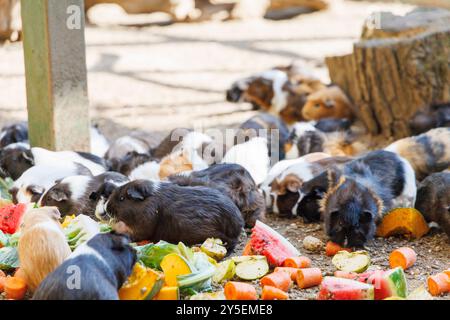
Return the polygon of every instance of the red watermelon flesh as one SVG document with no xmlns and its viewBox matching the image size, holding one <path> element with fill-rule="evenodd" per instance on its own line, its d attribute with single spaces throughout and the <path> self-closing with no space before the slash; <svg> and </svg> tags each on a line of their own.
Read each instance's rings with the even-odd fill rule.
<svg viewBox="0 0 450 320">
<path fill-rule="evenodd" d="M 18 204 L 16 205 L 12 204 L 4 207 L 0 208 L 0 230 L 7 234 L 14 234 L 19 227 L 20 221 L 22 217 L 26 210 L 27 206 L 26 204 Z"/>
<path fill-rule="evenodd" d="M 374 292 L 375 300 L 382 300 L 394 296 L 406 298 L 407 294 L 407 287 L 406 278 L 402 268 L 398 267 L 387 271 L 376 271 L 367 279 L 367 283 L 374 285 Z"/>
<path fill-rule="evenodd" d="M 343 278 L 333 277 L 325 277 L 322 282 L 318 296 L 318 300 L 374 300 L 374 288 L 372 285 L 353 280 Z"/>
<path fill-rule="evenodd" d="M 268 226 L 260 221 L 257 221 L 252 231 L 251 237 L 249 242 L 253 253 L 256 255 L 264 255 L 271 266 L 281 266 L 285 259 L 298 256 L 300 255 L 299 251 L 285 238 Z"/>
</svg>

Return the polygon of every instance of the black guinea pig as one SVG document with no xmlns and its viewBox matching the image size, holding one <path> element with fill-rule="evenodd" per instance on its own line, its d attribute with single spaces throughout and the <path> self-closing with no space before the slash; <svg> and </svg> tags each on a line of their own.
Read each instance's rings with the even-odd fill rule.
<svg viewBox="0 0 450 320">
<path fill-rule="evenodd" d="M 28 140 L 28 127 L 26 122 L 20 122 L 7 126 L 3 127 L 0 133 L 0 148 L 4 148 L 4 147 L 14 143 L 25 142 L 29 141 Z"/>
<path fill-rule="evenodd" d="M 199 244 L 211 237 L 221 239 L 230 250 L 234 248 L 238 240 L 244 224 L 240 211 L 228 196 L 222 194 L 217 190 L 206 187 L 184 187 L 168 182 L 154 182 L 147 180 L 135 180 L 114 190 L 105 204 L 105 213 L 102 217 L 103 220 L 109 220 L 115 230 L 122 233 L 127 233 L 136 241 L 148 240 L 152 242 L 163 240 L 173 243 L 183 242 L 187 245 Z"/>
</svg>

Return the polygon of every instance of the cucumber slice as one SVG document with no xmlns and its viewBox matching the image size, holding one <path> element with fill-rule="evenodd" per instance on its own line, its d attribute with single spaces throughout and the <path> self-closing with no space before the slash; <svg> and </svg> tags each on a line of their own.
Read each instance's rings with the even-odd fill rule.
<svg viewBox="0 0 450 320">
<path fill-rule="evenodd" d="M 261 278 L 269 272 L 269 266 L 266 259 L 254 259 L 246 261 L 237 264 L 236 269 L 236 275 L 240 278 L 244 280 L 255 280 Z"/>
<path fill-rule="evenodd" d="M 235 274 L 236 266 L 233 260 L 229 259 L 217 264 L 216 269 L 216 271 L 212 278 L 213 282 L 218 284 L 230 279 L 234 277 Z"/>
<path fill-rule="evenodd" d="M 362 251 L 349 252 L 345 251 L 340 251 L 333 257 L 332 262 L 335 267 L 339 270 L 349 272 L 354 272 L 361 273 L 367 270 L 370 264 L 370 257 L 367 251 L 360 250 Z"/>
<path fill-rule="evenodd" d="M 230 258 L 237 264 L 248 261 L 255 260 L 266 260 L 266 257 L 262 255 L 254 255 L 250 256 L 237 256 Z"/>
<path fill-rule="evenodd" d="M 226 298 L 223 291 L 218 291 L 216 292 L 211 292 L 199 293 L 194 295 L 190 297 L 190 300 L 226 300 Z"/>
</svg>

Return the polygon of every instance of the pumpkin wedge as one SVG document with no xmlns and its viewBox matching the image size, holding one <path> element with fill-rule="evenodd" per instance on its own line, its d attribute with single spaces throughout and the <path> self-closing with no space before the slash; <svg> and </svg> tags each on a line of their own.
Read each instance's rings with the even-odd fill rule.
<svg viewBox="0 0 450 320">
<path fill-rule="evenodd" d="M 417 210 L 413 208 L 399 208 L 391 211 L 385 215 L 382 221 L 377 230 L 377 235 L 383 237 L 388 237 L 392 235 L 404 235 L 409 236 L 415 238 L 419 238 L 426 234 L 429 230 L 429 227 L 421 213 Z"/>
<path fill-rule="evenodd" d="M 154 300 L 178 300 L 180 299 L 180 295 L 179 288 L 177 287 L 173 287 L 165 286 L 163 287 L 162 287 L 158 294 L 155 296 Z"/>
<path fill-rule="evenodd" d="M 192 269 L 186 259 L 176 253 L 172 253 L 165 256 L 161 261 L 160 266 L 164 273 L 165 279 L 165 285 L 171 287 L 178 286 L 177 276 L 190 274 L 192 273 Z"/>
<path fill-rule="evenodd" d="M 164 283 L 164 275 L 161 273 L 137 263 L 134 267 L 132 273 L 126 282 L 118 292 L 120 300 L 151 300 L 161 289 Z"/>
</svg>

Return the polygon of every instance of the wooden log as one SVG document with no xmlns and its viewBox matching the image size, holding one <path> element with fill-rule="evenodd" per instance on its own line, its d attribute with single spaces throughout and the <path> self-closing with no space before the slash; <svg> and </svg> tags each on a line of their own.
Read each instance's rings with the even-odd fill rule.
<svg viewBox="0 0 450 320">
<path fill-rule="evenodd" d="M 418 110 L 433 104 L 443 103 L 450 100 L 450 11 L 437 9 L 429 10 L 422 10 L 412 12 L 403 17 L 399 17 L 386 13 L 370 18 L 363 30 L 363 39 L 354 45 L 353 53 L 348 55 L 326 58 L 331 80 L 342 88 L 350 97 L 354 105 L 354 113 L 365 125 L 371 134 L 375 135 L 380 134 L 389 137 L 401 138 L 410 135 L 408 121 Z"/>
<path fill-rule="evenodd" d="M 87 85 L 84 30 L 84 15 L 83 0 L 22 0 L 22 14 L 27 97 L 30 145 L 42 147 L 52 150 L 67 150 L 90 151 L 89 113 L 87 90 Z"/>
<path fill-rule="evenodd" d="M 19 33 L 21 29 L 20 12 L 20 0 L 0 0 L 0 41 L 9 40 L 19 40 Z"/>
</svg>

